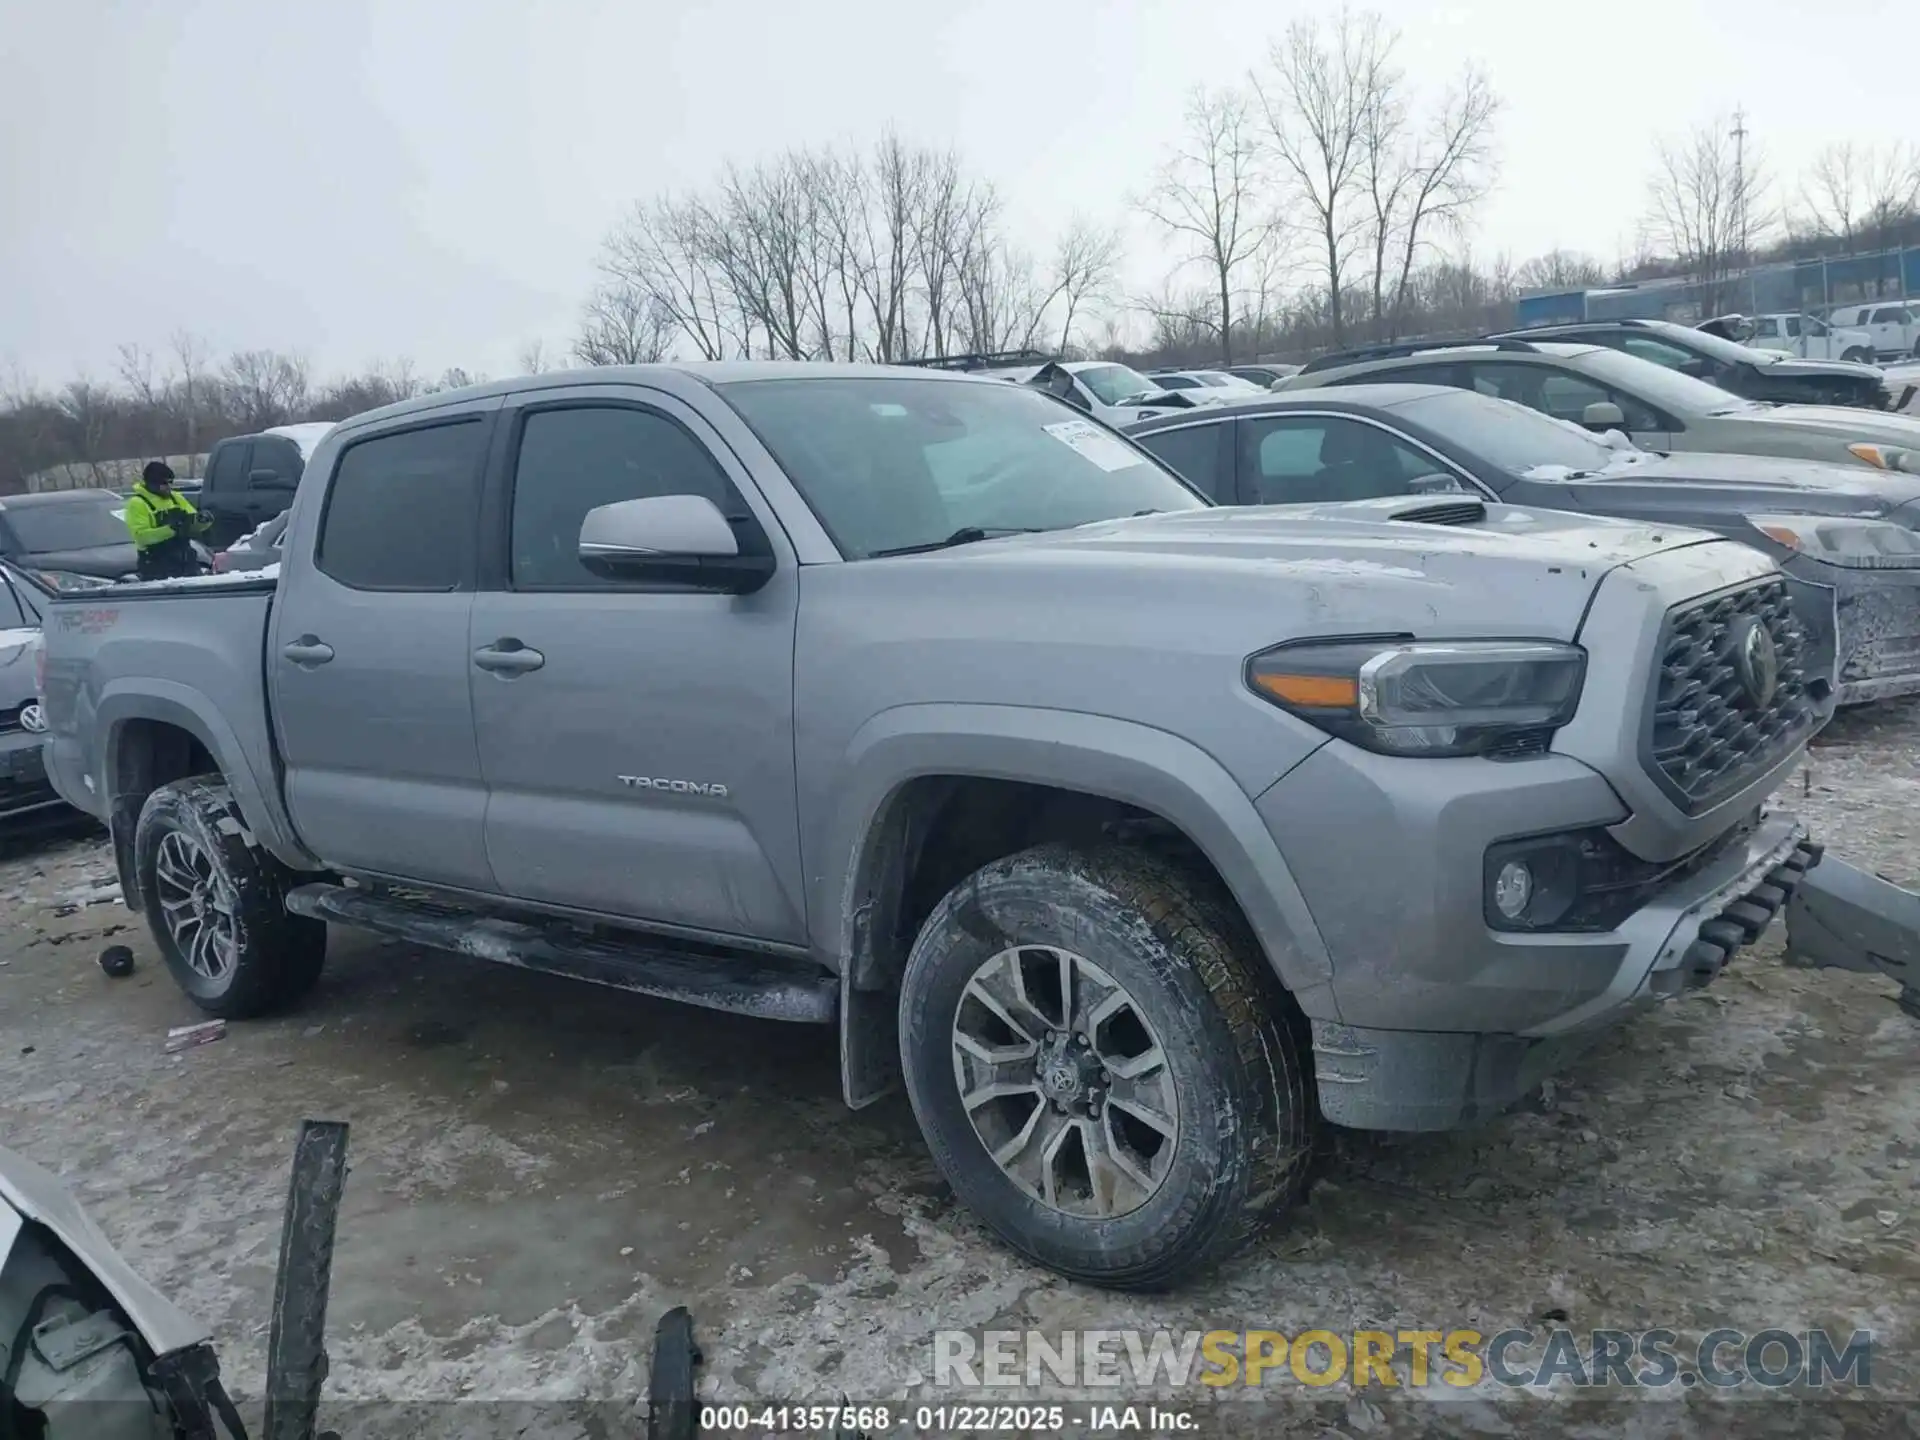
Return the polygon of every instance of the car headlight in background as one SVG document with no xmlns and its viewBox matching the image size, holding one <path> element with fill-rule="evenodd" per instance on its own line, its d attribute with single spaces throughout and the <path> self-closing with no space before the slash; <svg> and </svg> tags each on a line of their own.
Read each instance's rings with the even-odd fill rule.
<svg viewBox="0 0 1920 1440">
<path fill-rule="evenodd" d="M 1920 473 L 1920 452 L 1882 444 L 1861 442 L 1848 445 L 1848 452 L 1857 459 L 1878 469 L 1908 473 Z"/>
<path fill-rule="evenodd" d="M 1543 751 L 1552 732 L 1572 718 L 1584 679 L 1585 652 L 1576 646 L 1544 641 L 1423 641 L 1392 637 L 1288 644 L 1255 656 L 1247 663 L 1247 682 L 1258 694 L 1330 734 L 1378 753 L 1406 756 L 1488 756 L 1508 759 Z"/>
<path fill-rule="evenodd" d="M 1881 520 L 1803 515 L 1755 514 L 1746 517 L 1757 530 L 1782 546 L 1837 567 L 1853 569 L 1920 568 L 1920 535 L 1901 525 Z"/>
</svg>

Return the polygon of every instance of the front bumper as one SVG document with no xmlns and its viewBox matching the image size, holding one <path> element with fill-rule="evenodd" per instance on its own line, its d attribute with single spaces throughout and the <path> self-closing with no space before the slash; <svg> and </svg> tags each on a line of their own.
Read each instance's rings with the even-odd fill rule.
<svg viewBox="0 0 1920 1440">
<path fill-rule="evenodd" d="M 40 737 L 20 732 L 0 736 L 0 823 L 7 823 L 65 808 L 65 803 L 49 782 L 43 759 L 43 744 Z"/>
<path fill-rule="evenodd" d="M 1329 1122 L 1364 1129 L 1433 1130 L 1453 1128 L 1496 1116 L 1579 1055 L 1621 1021 L 1659 1001 L 1712 982 L 1738 949 L 1756 940 L 1796 892 L 1821 853 L 1793 816 L 1766 816 L 1744 841 L 1635 914 L 1610 937 L 1555 937 L 1572 943 L 1622 940 L 1611 982 L 1586 1002 L 1547 1023 L 1519 1033 L 1469 1033 L 1363 1027 L 1316 1020 L 1312 1026 L 1320 1109 Z"/>
</svg>

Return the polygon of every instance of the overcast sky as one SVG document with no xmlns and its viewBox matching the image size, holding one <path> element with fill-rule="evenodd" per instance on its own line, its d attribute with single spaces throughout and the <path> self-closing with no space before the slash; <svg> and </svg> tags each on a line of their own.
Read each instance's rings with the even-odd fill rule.
<svg viewBox="0 0 1920 1440">
<path fill-rule="evenodd" d="M 454 364 L 500 375 L 530 339 L 565 346 L 602 235 L 631 200 L 797 144 L 872 140 L 891 125 L 912 142 L 958 148 L 972 171 L 1001 187 L 1016 237 L 1040 252 L 1076 210 L 1127 225 L 1136 286 L 1164 267 L 1158 241 L 1130 207 L 1176 132 L 1189 88 L 1238 80 L 1292 18 L 1335 8 L 1293 0 L 767 0 L 751 3 L 456 0 L 0 0 L 0 364 L 48 382 L 111 374 L 120 342 L 158 346 L 184 326 L 220 349 L 271 347 L 305 352 L 321 375 L 405 355 L 429 373 Z M 1793 172 L 1830 140 L 1920 138 L 1913 77 L 1920 64 L 1920 4 L 1907 0 L 1618 0 L 1586 7 L 1501 0 L 1380 0 L 1414 82 L 1437 87 L 1471 58 L 1503 97 L 1501 187 L 1481 212 L 1476 251 L 1525 257 L 1561 245 L 1615 258 L 1636 231 L 1656 139 L 1742 107 L 1775 173 Z"/>
</svg>

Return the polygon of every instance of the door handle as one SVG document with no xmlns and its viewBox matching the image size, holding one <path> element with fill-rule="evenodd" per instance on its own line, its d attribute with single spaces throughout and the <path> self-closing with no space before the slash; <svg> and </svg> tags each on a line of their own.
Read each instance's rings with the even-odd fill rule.
<svg viewBox="0 0 1920 1440">
<path fill-rule="evenodd" d="M 504 638 L 474 652 L 474 662 L 477 667 L 492 673 L 510 676 L 537 670 L 544 665 L 544 653 L 524 646 L 512 638 Z"/>
<path fill-rule="evenodd" d="M 326 663 L 334 657 L 334 648 L 308 633 L 282 647 L 283 656 L 294 664 L 310 667 Z"/>
</svg>

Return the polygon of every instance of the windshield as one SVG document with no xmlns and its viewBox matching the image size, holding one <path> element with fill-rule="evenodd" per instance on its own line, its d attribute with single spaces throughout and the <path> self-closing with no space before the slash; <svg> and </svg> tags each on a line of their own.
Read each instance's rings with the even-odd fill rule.
<svg viewBox="0 0 1920 1440">
<path fill-rule="evenodd" d="M 1517 474 L 1545 465 L 1563 466 L 1577 473 L 1604 469 L 1615 458 L 1611 447 L 1573 426 L 1516 403 L 1468 391 L 1450 391 L 1407 401 L 1395 407 L 1400 413 L 1502 469 Z"/>
<path fill-rule="evenodd" d="M 68 551 L 131 543 L 129 533 L 119 514 L 124 505 L 116 497 L 104 494 L 99 497 L 30 505 L 8 506 L 3 516 L 20 552 L 30 554 Z"/>
<path fill-rule="evenodd" d="M 1169 390 L 1199 388 L 1204 382 L 1198 378 L 1182 375 L 1171 375 L 1163 374 L 1152 377 L 1152 383 L 1161 388 Z"/>
<path fill-rule="evenodd" d="M 1109 364 L 1084 368 L 1074 373 L 1074 377 L 1102 404 L 1115 405 L 1158 388 L 1154 382 L 1125 365 Z"/>
<path fill-rule="evenodd" d="M 827 378 L 736 382 L 717 387 L 768 448 L 848 559 L 867 559 L 879 552 L 938 543 L 972 526 L 988 533 L 1059 529 L 1151 511 L 1202 509 L 1208 504 L 1145 452 L 1062 403 L 1030 388 L 923 378 Z"/>
<path fill-rule="evenodd" d="M 1597 350 L 1579 356 L 1579 371 L 1610 386 L 1615 386 L 1663 410 L 1679 415 L 1717 415 L 1749 408 L 1751 403 L 1728 391 L 1647 360 L 1610 350 Z"/>
</svg>

